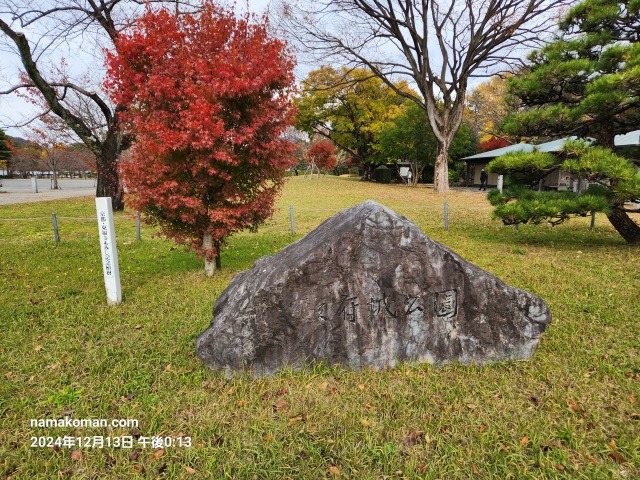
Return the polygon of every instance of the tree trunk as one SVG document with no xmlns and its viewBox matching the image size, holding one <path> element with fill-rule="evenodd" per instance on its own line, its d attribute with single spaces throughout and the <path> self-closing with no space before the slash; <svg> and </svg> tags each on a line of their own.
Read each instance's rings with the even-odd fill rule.
<svg viewBox="0 0 640 480">
<path fill-rule="evenodd" d="M 203 234 L 203 244 L 205 268 L 205 274 L 208 278 L 214 275 L 217 264 L 216 259 L 208 260 L 208 254 L 213 248 L 213 241 L 211 233 L 208 231 Z"/>
<path fill-rule="evenodd" d="M 120 182 L 117 166 L 119 152 L 118 143 L 118 133 L 116 128 L 113 127 L 108 130 L 106 140 L 102 143 L 102 147 L 96 163 L 97 171 L 97 176 L 96 197 L 111 197 L 113 210 L 118 211 L 124 210 L 124 190 Z"/>
<path fill-rule="evenodd" d="M 369 163 L 363 163 L 363 173 L 361 177 L 362 182 L 363 181 L 371 181 L 373 178 L 373 164 Z"/>
<path fill-rule="evenodd" d="M 609 220 L 618 233 L 630 244 L 640 244 L 640 226 L 630 218 L 628 214 L 616 205 L 608 216 Z"/>
<path fill-rule="evenodd" d="M 449 193 L 448 167 L 449 147 L 451 143 L 444 143 L 438 142 L 437 154 L 434 169 L 434 189 L 441 194 Z"/>
</svg>

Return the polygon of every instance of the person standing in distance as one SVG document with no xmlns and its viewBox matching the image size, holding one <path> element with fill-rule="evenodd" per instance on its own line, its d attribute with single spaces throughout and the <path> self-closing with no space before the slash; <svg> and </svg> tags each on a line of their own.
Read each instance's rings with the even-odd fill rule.
<svg viewBox="0 0 640 480">
<path fill-rule="evenodd" d="M 484 168 L 483 168 L 480 175 L 481 187 L 480 185 L 479 191 L 484 190 L 486 191 L 486 187 L 488 178 L 488 174 L 486 172 Z"/>
</svg>

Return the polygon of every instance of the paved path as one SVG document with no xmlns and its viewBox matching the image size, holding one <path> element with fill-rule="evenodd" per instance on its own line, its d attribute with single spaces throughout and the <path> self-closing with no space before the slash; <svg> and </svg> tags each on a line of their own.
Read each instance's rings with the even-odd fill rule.
<svg viewBox="0 0 640 480">
<path fill-rule="evenodd" d="M 61 188 L 57 190 L 51 190 L 51 179 L 40 179 L 37 180 L 38 193 L 32 193 L 32 179 L 0 179 L 0 205 L 6 205 L 18 203 L 26 203 L 77 197 L 88 196 L 95 196 L 96 189 L 94 179 L 69 179 L 65 178 L 59 179 L 58 183 Z"/>
</svg>

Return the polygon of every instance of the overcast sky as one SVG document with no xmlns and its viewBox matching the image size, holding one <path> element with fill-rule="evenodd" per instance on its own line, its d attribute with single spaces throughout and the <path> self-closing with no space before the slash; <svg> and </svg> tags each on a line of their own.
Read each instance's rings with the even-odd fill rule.
<svg viewBox="0 0 640 480">
<path fill-rule="evenodd" d="M 99 71 L 102 66 L 101 54 L 99 46 L 85 41 L 80 49 L 77 45 L 72 45 L 67 48 L 59 48 L 54 53 L 54 67 L 63 57 L 73 74 L 84 74 Z M 0 95 L 0 128 L 6 131 L 8 135 L 24 137 L 29 128 L 18 129 L 11 126 L 23 123 L 32 118 L 35 112 L 32 106 L 22 99 L 14 95 Z M 22 66 L 13 44 L 0 33 L 0 91 L 18 83 L 18 73 Z M 271 0 L 238 0 L 238 9 L 242 11 L 247 3 L 251 11 L 258 13 L 263 13 Z M 49 66 L 38 66 L 45 76 L 50 69 Z M 3 15 L 3 20 L 8 23 L 11 19 Z M 0 4 L 6 4 L 5 0 L 0 0 Z"/>
</svg>

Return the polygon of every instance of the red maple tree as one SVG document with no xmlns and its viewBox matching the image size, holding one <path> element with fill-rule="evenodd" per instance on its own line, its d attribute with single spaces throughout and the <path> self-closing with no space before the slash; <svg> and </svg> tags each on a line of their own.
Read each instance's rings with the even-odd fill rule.
<svg viewBox="0 0 640 480">
<path fill-rule="evenodd" d="M 485 152 L 505 147 L 512 144 L 508 141 L 498 137 L 492 136 L 490 139 L 480 143 L 479 148 L 480 152 Z"/>
<path fill-rule="evenodd" d="M 136 137 L 130 160 L 122 163 L 121 172 L 133 207 L 142 212 L 149 223 L 159 225 L 165 235 L 205 256 L 205 270 L 208 276 L 220 265 L 220 246 L 231 233 L 247 228 L 254 229 L 273 213 L 275 198 L 283 182 L 284 170 L 293 163 L 293 146 L 281 136 L 285 128 L 293 122 L 290 98 L 294 87 L 293 60 L 284 43 L 269 34 L 265 18 L 258 19 L 248 14 L 238 18 L 233 11 L 205 2 L 197 15 L 176 15 L 165 9 L 149 10 L 136 22 L 135 27 L 118 40 L 115 52 L 107 55 L 108 78 L 106 85 L 114 100 L 128 107 L 122 115 L 126 128 Z"/>
<path fill-rule="evenodd" d="M 334 144 L 329 140 L 321 140 L 310 147 L 307 152 L 307 160 L 310 164 L 313 161 L 319 169 L 326 170 L 332 169 L 336 166 L 337 158 L 335 154 L 336 148 Z"/>
</svg>

